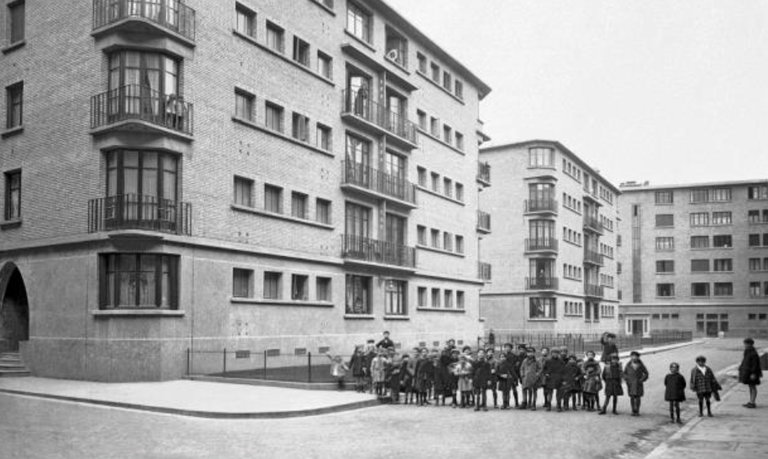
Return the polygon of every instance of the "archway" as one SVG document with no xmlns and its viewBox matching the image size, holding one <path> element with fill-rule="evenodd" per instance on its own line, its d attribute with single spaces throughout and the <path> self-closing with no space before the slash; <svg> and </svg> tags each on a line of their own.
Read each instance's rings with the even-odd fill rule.
<svg viewBox="0 0 768 459">
<path fill-rule="evenodd" d="M 0 271 L 0 297 L 2 301 L 0 305 L 0 351 L 4 350 L 15 351 L 19 350 L 19 342 L 29 340 L 29 308 L 26 288 L 21 273 L 14 263 L 8 262 Z"/>
</svg>

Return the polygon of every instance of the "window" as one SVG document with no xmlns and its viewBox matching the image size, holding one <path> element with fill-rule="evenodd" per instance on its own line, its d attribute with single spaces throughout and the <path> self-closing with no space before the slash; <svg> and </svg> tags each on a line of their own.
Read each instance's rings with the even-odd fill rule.
<svg viewBox="0 0 768 459">
<path fill-rule="evenodd" d="M 674 200 L 673 199 L 673 191 L 656 191 L 655 194 L 655 205 L 662 205 L 673 204 Z"/>
<path fill-rule="evenodd" d="M 674 260 L 657 260 L 656 263 L 656 273 L 674 273 Z"/>
<path fill-rule="evenodd" d="M 11 220 L 16 220 L 21 218 L 21 173 L 20 169 L 15 171 L 5 173 L 5 207 L 4 216 L 6 221 Z"/>
<path fill-rule="evenodd" d="M 445 232 L 443 234 L 443 249 L 447 251 L 452 251 L 453 249 L 453 236 L 451 233 Z"/>
<path fill-rule="evenodd" d="M 708 202 L 708 189 L 695 189 L 690 191 L 690 203 L 699 203 Z"/>
<path fill-rule="evenodd" d="M 247 207 L 253 207 L 253 180 L 252 180 L 236 176 L 234 178 L 234 204 L 235 204 Z"/>
<path fill-rule="evenodd" d="M 372 22 L 372 16 L 356 4 L 348 1 L 347 18 L 347 31 L 354 36 L 370 44 L 372 40 L 371 34 Z"/>
<path fill-rule="evenodd" d="M 454 307 L 453 295 L 453 291 L 451 290 L 445 290 L 444 293 L 444 308 L 447 309 L 453 309 Z"/>
<path fill-rule="evenodd" d="M 317 73 L 321 76 L 329 80 L 333 80 L 333 61 L 332 57 L 326 54 L 321 51 L 317 51 Z"/>
<path fill-rule="evenodd" d="M 427 307 L 427 288 L 425 287 L 418 287 L 417 292 L 417 301 L 418 307 Z"/>
<path fill-rule="evenodd" d="M 452 75 L 446 71 L 444 71 L 443 74 L 443 88 L 450 92 L 453 88 L 453 84 Z"/>
<path fill-rule="evenodd" d="M 554 168 L 554 150 L 550 148 L 537 147 L 535 148 L 529 148 L 529 167 L 538 168 L 536 167 L 550 168 Z"/>
<path fill-rule="evenodd" d="M 731 201 L 731 188 L 717 188 L 709 190 L 709 202 L 724 202 Z"/>
<path fill-rule="evenodd" d="M 388 315 L 403 316 L 407 315 L 407 307 L 406 298 L 407 284 L 405 281 L 395 280 L 390 280 L 386 282 L 385 297 L 385 314 Z"/>
<path fill-rule="evenodd" d="M 446 177 L 443 180 L 443 188 L 444 194 L 448 197 L 452 197 L 453 189 L 453 184 L 452 180 Z"/>
<path fill-rule="evenodd" d="M 165 100 L 170 101 L 172 96 L 180 95 L 179 78 L 180 65 L 178 60 L 161 53 L 123 50 L 109 53 L 108 87 L 111 95 L 107 100 L 109 116 L 127 114 L 132 116 L 140 114 L 152 114 L 159 115 L 164 108 L 168 111 L 173 111 L 173 107 L 170 103 L 165 107 Z M 170 124 L 174 124 L 179 120 L 169 119 Z"/>
<path fill-rule="evenodd" d="M 345 310 L 346 314 L 363 315 L 368 315 L 372 314 L 371 296 L 371 287 L 372 277 L 352 275 L 347 274 L 346 281 Z"/>
<path fill-rule="evenodd" d="M 668 283 L 661 284 L 656 284 L 656 297 L 675 297 L 675 291 L 674 284 Z"/>
<path fill-rule="evenodd" d="M 463 151 L 464 149 L 464 136 L 461 132 L 456 132 L 455 135 L 455 145 L 457 149 Z"/>
<path fill-rule="evenodd" d="M 710 296 L 709 283 L 691 283 L 691 296 L 696 297 L 706 297 Z"/>
<path fill-rule="evenodd" d="M 456 253 L 461 254 L 465 253 L 464 252 L 464 240 L 463 236 L 457 235 L 455 237 L 455 248 Z"/>
<path fill-rule="evenodd" d="M 732 212 L 728 211 L 723 212 L 712 212 L 712 225 L 732 225 Z"/>
<path fill-rule="evenodd" d="M 709 248 L 709 236 L 692 236 L 690 240 L 690 247 L 693 249 L 700 249 Z"/>
<path fill-rule="evenodd" d="M 749 261 L 749 270 L 752 271 L 762 271 L 763 269 L 761 263 L 761 259 L 759 258 L 750 258 Z M 768 259 L 766 259 L 766 263 L 768 263 Z M 765 266 L 768 267 L 768 264 Z"/>
<path fill-rule="evenodd" d="M 427 73 L 427 57 L 421 53 L 419 51 L 417 54 L 418 67 L 418 71 L 425 74 Z"/>
<path fill-rule="evenodd" d="M 263 299 L 280 299 L 282 296 L 281 292 L 282 288 L 281 283 L 282 278 L 282 274 L 278 272 L 265 272 L 263 279 Z"/>
<path fill-rule="evenodd" d="M 278 105 L 270 102 L 265 102 L 265 124 L 267 128 L 280 133 L 284 132 L 283 127 L 283 117 L 284 109 Z"/>
<path fill-rule="evenodd" d="M 7 116 L 6 128 L 10 129 L 22 126 L 23 122 L 23 82 L 22 82 L 6 87 L 7 112 L 6 118 Z"/>
<path fill-rule="evenodd" d="M 441 304 L 440 289 L 436 288 L 432 288 L 431 291 L 431 307 L 434 308 L 440 308 Z"/>
<path fill-rule="evenodd" d="M 308 219 L 308 195 L 296 192 L 291 192 L 291 216 L 296 218 L 303 219 Z"/>
<path fill-rule="evenodd" d="M 556 298 L 530 298 L 530 319 L 556 319 Z"/>
<path fill-rule="evenodd" d="M 461 202 L 464 202 L 464 188 L 463 184 L 457 182 L 455 185 L 455 199 Z"/>
<path fill-rule="evenodd" d="M 13 44 L 24 40 L 25 36 L 25 1 L 18 1 L 8 5 L 8 28 L 9 44 Z"/>
<path fill-rule="evenodd" d="M 432 229 L 431 232 L 431 239 L 432 247 L 435 248 L 440 248 L 440 231 L 436 229 Z"/>
<path fill-rule="evenodd" d="M 233 291 L 232 296 L 235 298 L 253 298 L 253 270 L 234 268 L 233 271 Z"/>
<path fill-rule="evenodd" d="M 303 66 L 308 67 L 310 66 L 310 45 L 305 41 L 294 35 L 293 46 L 293 60 Z"/>
<path fill-rule="evenodd" d="M 454 93 L 459 99 L 463 99 L 464 95 L 463 93 L 464 87 L 463 82 L 457 79 L 456 81 L 455 79 L 455 86 Z"/>
<path fill-rule="evenodd" d="M 713 263 L 714 271 L 719 272 L 733 272 L 733 264 L 732 259 L 715 259 Z"/>
<path fill-rule="evenodd" d="M 309 118 L 304 115 L 294 112 L 292 116 L 292 137 L 297 140 L 304 142 L 309 142 L 309 127 L 310 125 Z"/>
<path fill-rule="evenodd" d="M 439 83 L 440 79 L 440 69 L 439 65 L 433 62 L 431 65 L 431 78 L 434 82 Z"/>
<path fill-rule="evenodd" d="M 714 235 L 713 238 L 713 247 L 720 248 L 729 248 L 733 246 L 732 241 L 732 235 Z"/>
<path fill-rule="evenodd" d="M 297 301 L 308 301 L 308 287 L 309 277 L 306 275 L 301 275 L 293 274 L 291 277 L 291 299 Z"/>
<path fill-rule="evenodd" d="M 332 151 L 332 130 L 330 127 L 317 123 L 317 132 L 316 136 L 317 140 L 317 147 L 323 150 L 328 151 Z"/>
<path fill-rule="evenodd" d="M 385 34 L 386 44 L 386 50 L 385 54 L 386 58 L 394 62 L 401 67 L 408 68 L 408 41 L 399 33 L 387 26 Z"/>
<path fill-rule="evenodd" d="M 332 282 L 331 278 L 323 277 L 316 277 L 316 297 L 317 301 L 328 302 L 332 302 Z"/>
<path fill-rule="evenodd" d="M 178 305 L 178 256 L 155 254 L 143 254 L 120 253 L 101 255 L 99 259 L 100 265 L 100 308 L 105 309 L 132 309 L 145 308 L 176 309 Z"/>
<path fill-rule="evenodd" d="M 420 129 L 425 130 L 427 129 L 427 114 L 421 110 L 417 110 L 417 113 L 418 125 Z"/>
<path fill-rule="evenodd" d="M 316 200 L 316 222 L 329 225 L 332 224 L 332 205 L 330 201 L 324 199 L 318 198 Z"/>
<path fill-rule="evenodd" d="M 419 166 L 418 168 L 417 166 L 417 175 L 418 185 L 422 187 L 426 187 L 427 185 L 427 172 L 425 168 Z"/>
<path fill-rule="evenodd" d="M 422 245 L 423 246 L 427 245 L 427 242 L 426 227 L 422 225 L 417 225 L 417 241 L 418 245 Z"/>
<path fill-rule="evenodd" d="M 750 282 L 749 285 L 749 295 L 752 297 L 757 297 L 761 296 L 761 283 L 759 282 Z M 754 314 L 750 314 L 750 319 L 753 320 L 755 319 Z"/>
<path fill-rule="evenodd" d="M 729 282 L 715 282 L 714 285 L 714 296 L 733 296 L 733 284 Z"/>
<path fill-rule="evenodd" d="M 440 189 L 440 178 L 439 174 L 433 172 L 432 174 L 431 172 L 431 179 L 432 191 L 439 193 Z"/>
<path fill-rule="evenodd" d="M 272 49 L 280 53 L 284 53 L 285 46 L 284 41 L 284 37 L 285 33 L 284 29 L 273 23 L 268 21 L 266 24 L 266 38 L 267 46 Z"/>
<path fill-rule="evenodd" d="M 439 128 L 440 124 L 438 119 L 434 117 L 430 117 L 430 132 L 432 136 L 437 137 L 439 136 Z"/>
<path fill-rule="evenodd" d="M 709 226 L 709 213 L 705 212 L 701 213 L 690 213 L 690 226 Z"/>
<path fill-rule="evenodd" d="M 670 227 L 674 226 L 674 214 L 658 214 L 655 216 L 656 222 L 656 227 Z"/>
<path fill-rule="evenodd" d="M 236 109 L 235 112 L 236 117 L 250 121 L 254 121 L 254 110 L 253 110 L 255 98 L 254 96 L 245 92 L 239 90 L 235 90 Z"/>
<path fill-rule="evenodd" d="M 255 24 L 256 14 L 252 11 L 239 4 L 236 4 L 236 31 L 244 35 L 255 38 L 256 34 Z"/>
<path fill-rule="evenodd" d="M 265 193 L 264 198 L 264 210 L 271 212 L 278 213 L 282 213 L 282 188 L 275 186 L 266 184 L 264 189 Z"/>
<path fill-rule="evenodd" d="M 466 309 L 465 308 L 465 295 L 463 291 L 457 291 L 456 294 L 456 308 L 460 310 Z"/>
<path fill-rule="evenodd" d="M 345 208 L 345 231 L 348 236 L 354 236 L 360 238 L 368 238 L 370 234 L 371 209 L 367 207 L 353 203 L 347 202 Z"/>
<path fill-rule="evenodd" d="M 695 259 L 691 261 L 691 272 L 710 272 L 710 264 L 708 259 Z"/>
<path fill-rule="evenodd" d="M 443 140 L 445 143 L 452 144 L 453 140 L 453 135 L 451 126 L 445 125 L 443 127 Z"/>
<path fill-rule="evenodd" d="M 747 192 L 747 196 L 749 200 L 763 200 L 768 199 L 768 184 L 764 185 L 759 185 L 749 186 Z"/>
<path fill-rule="evenodd" d="M 674 251 L 674 237 L 656 237 L 656 251 Z"/>
</svg>

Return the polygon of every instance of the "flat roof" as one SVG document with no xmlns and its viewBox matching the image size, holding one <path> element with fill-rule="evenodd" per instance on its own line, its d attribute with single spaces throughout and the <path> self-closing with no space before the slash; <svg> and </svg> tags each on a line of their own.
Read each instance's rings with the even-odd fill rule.
<svg viewBox="0 0 768 459">
<path fill-rule="evenodd" d="M 633 185 L 627 185 L 627 181 L 619 186 L 623 193 L 651 191 L 673 189 L 702 188 L 720 187 L 727 186 L 744 186 L 754 184 L 768 184 L 768 179 L 756 179 L 754 180 L 738 180 L 726 181 L 704 182 L 685 184 L 650 185 L 644 185 L 639 182 Z"/>
<path fill-rule="evenodd" d="M 447 64 L 456 69 L 470 82 L 479 90 L 479 98 L 482 99 L 489 94 L 492 90 L 488 84 L 487 84 L 460 62 L 446 51 L 414 25 L 384 0 L 367 0 L 366 3 L 392 20 L 402 31 L 412 36 L 424 44 L 439 58 Z"/>
<path fill-rule="evenodd" d="M 581 159 L 581 158 L 558 141 L 542 139 L 534 139 L 518 142 L 508 143 L 500 145 L 487 147 L 479 149 L 481 154 L 492 151 L 523 147 L 533 145 L 545 145 L 552 146 L 571 156 L 574 161 L 582 168 L 589 172 L 589 174 L 598 178 L 612 190 L 615 194 L 621 194 L 625 191 L 617 187 L 607 179 Z"/>
</svg>

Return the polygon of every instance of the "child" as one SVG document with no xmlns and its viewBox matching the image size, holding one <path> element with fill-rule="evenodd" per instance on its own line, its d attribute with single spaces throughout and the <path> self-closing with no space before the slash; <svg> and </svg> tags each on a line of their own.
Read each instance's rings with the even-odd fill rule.
<svg viewBox="0 0 768 459">
<path fill-rule="evenodd" d="M 754 340 L 749 337 L 743 340 L 744 349 L 743 359 L 739 367 L 739 382 L 748 386 L 749 390 L 749 402 L 742 406 L 752 409 L 756 408 L 757 385 L 760 385 L 760 380 L 763 376 L 760 358 L 754 346 Z"/>
<path fill-rule="evenodd" d="M 575 393 L 577 385 L 577 381 L 581 378 L 581 370 L 577 363 L 577 359 L 575 355 L 571 355 L 568 359 L 568 362 L 563 369 L 562 375 L 562 384 L 561 388 L 564 407 L 565 412 L 569 410 L 569 403 L 573 395 L 574 398 L 574 404 L 573 409 L 576 410 L 575 403 Z"/>
<path fill-rule="evenodd" d="M 400 368 L 399 374 L 400 378 L 400 384 L 402 391 L 404 394 L 404 403 L 407 404 L 409 403 L 409 398 L 411 395 L 413 383 L 413 371 L 412 367 L 410 363 L 410 357 L 408 354 L 404 354 L 402 358 L 402 362 Z"/>
<path fill-rule="evenodd" d="M 373 385 L 377 396 L 383 396 L 385 391 L 384 387 L 385 377 L 385 368 L 387 360 L 384 356 L 385 351 L 381 348 L 379 348 L 376 355 L 371 364 L 370 371 Z"/>
<path fill-rule="evenodd" d="M 556 405 L 558 413 L 562 411 L 562 404 L 563 394 L 562 387 L 565 364 L 560 356 L 560 349 L 554 348 L 550 352 L 551 357 L 544 362 L 543 367 L 543 372 L 545 380 L 544 390 L 545 398 L 545 411 L 551 411 L 553 394 L 556 400 Z"/>
<path fill-rule="evenodd" d="M 597 414 L 605 415 L 609 401 L 612 399 L 613 414 L 618 414 L 616 410 L 618 397 L 624 395 L 622 385 L 622 367 L 617 353 L 610 356 L 610 362 L 603 370 L 602 377 L 605 384 L 605 401 L 601 411 Z"/>
<path fill-rule="evenodd" d="M 685 400 L 685 394 L 686 382 L 684 377 L 679 372 L 679 365 L 673 362 L 670 366 L 670 373 L 665 378 L 665 400 L 669 402 L 669 407 L 671 422 L 674 423 L 682 424 L 680 417 L 680 402 Z"/>
<path fill-rule="evenodd" d="M 600 375 L 600 365 L 595 359 L 595 353 L 592 351 L 587 351 L 587 359 L 584 363 L 583 367 L 584 379 L 584 384 L 583 388 L 585 405 L 588 411 L 592 412 L 600 407 L 599 393 L 603 387 Z"/>
<path fill-rule="evenodd" d="M 604 332 L 602 336 L 600 341 L 602 346 L 601 362 L 607 365 L 611 362 L 611 356 L 614 354 L 618 355 L 619 351 L 617 346 L 615 343 L 616 335 L 608 332 Z"/>
<path fill-rule="evenodd" d="M 469 396 L 472 389 L 472 382 L 471 378 L 472 372 L 472 365 L 468 360 L 465 354 L 460 354 L 458 365 L 457 363 L 454 370 L 458 380 L 458 390 L 461 396 L 460 407 L 463 408 L 467 407 L 469 403 Z"/>
<path fill-rule="evenodd" d="M 490 366 L 490 375 L 489 388 L 490 388 L 493 400 L 494 409 L 498 409 L 498 394 L 497 390 L 498 386 L 498 378 L 497 374 L 499 362 L 500 361 L 495 358 L 494 353 L 490 348 L 486 348 L 485 354 L 488 362 Z"/>
<path fill-rule="evenodd" d="M 500 356 L 496 370 L 496 376 L 498 380 L 498 386 L 502 396 L 502 403 L 501 410 L 506 410 L 510 409 L 510 395 L 511 389 L 516 387 L 518 378 L 514 361 L 515 357 L 513 353 L 509 352 Z M 519 408 L 516 389 L 515 390 L 515 408 Z"/>
<path fill-rule="evenodd" d="M 402 364 L 400 360 L 395 357 L 389 360 L 387 367 L 387 376 L 386 376 L 389 387 L 390 395 L 390 400 L 392 404 L 399 404 L 400 382 L 401 382 L 400 371 Z"/>
<path fill-rule="evenodd" d="M 696 366 L 692 369 L 689 381 L 691 390 L 697 394 L 699 407 L 699 417 L 703 417 L 703 412 L 704 402 L 706 402 L 707 413 L 709 417 L 713 417 L 711 410 L 711 398 L 713 394 L 719 392 L 721 388 L 711 368 L 706 365 L 706 359 L 703 355 L 696 358 Z M 720 397 L 716 395 L 716 400 Z"/>
<path fill-rule="evenodd" d="M 576 364 L 580 370 L 580 374 L 578 378 L 575 382 L 574 389 L 572 393 L 572 401 L 573 405 L 572 408 L 574 411 L 578 408 L 585 409 L 585 407 L 582 396 L 583 392 L 583 387 L 584 375 L 583 371 L 584 363 L 583 359 L 577 357 Z"/>
<path fill-rule="evenodd" d="M 365 364 L 366 359 L 362 346 L 356 346 L 355 350 L 352 357 L 349 365 L 353 376 L 355 378 L 356 392 L 364 392 L 365 388 L 366 369 Z"/>
<path fill-rule="evenodd" d="M 369 339 L 366 344 L 364 352 L 364 363 L 363 361 L 365 376 L 365 384 L 366 390 L 372 394 L 374 390 L 374 385 L 372 381 L 371 372 L 370 374 L 371 365 L 376 356 L 376 350 L 375 345 L 373 339 Z"/>
<path fill-rule="evenodd" d="M 425 347 L 421 352 L 421 360 L 419 365 L 418 365 L 415 377 L 415 385 L 418 393 L 417 397 L 419 406 L 423 406 L 430 405 L 427 396 L 432 387 L 434 379 L 434 365 L 431 359 L 430 359 L 428 350 Z"/>
<path fill-rule="evenodd" d="M 541 376 L 541 364 L 536 358 L 536 349 L 532 347 L 527 350 L 527 355 L 521 364 L 520 371 L 521 383 L 523 390 L 523 403 L 522 408 L 525 409 L 529 408 L 532 411 L 536 411 L 537 393 Z"/>
<path fill-rule="evenodd" d="M 330 353 L 326 352 L 326 356 L 332 361 L 330 371 L 332 376 L 336 379 L 337 383 L 337 390 L 342 391 L 344 388 L 344 379 L 349 368 L 346 363 L 343 362 L 341 356 L 331 356 Z"/>
<path fill-rule="evenodd" d="M 644 394 L 644 382 L 649 378 L 649 373 L 646 367 L 640 359 L 640 354 L 636 351 L 632 351 L 630 355 L 630 362 L 624 367 L 624 376 L 627 386 L 627 391 L 630 398 L 632 412 L 632 416 L 639 416 L 641 399 Z"/>
<path fill-rule="evenodd" d="M 475 363 L 473 366 L 472 379 L 473 387 L 475 394 L 475 407 L 474 411 L 487 411 L 487 390 L 491 382 L 491 364 L 486 360 L 485 352 L 481 349 L 477 351 L 477 358 Z"/>
</svg>

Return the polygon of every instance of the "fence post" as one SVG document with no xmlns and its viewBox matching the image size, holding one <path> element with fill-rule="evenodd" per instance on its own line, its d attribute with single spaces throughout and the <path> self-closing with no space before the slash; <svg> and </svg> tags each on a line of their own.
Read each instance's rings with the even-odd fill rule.
<svg viewBox="0 0 768 459">
<path fill-rule="evenodd" d="M 186 374 L 188 377 L 191 373 L 191 349 L 189 348 L 187 348 L 186 352 L 187 356 L 186 369 Z"/>
<path fill-rule="evenodd" d="M 312 383 L 312 356 L 311 352 L 307 352 L 308 370 L 308 383 Z"/>
<path fill-rule="evenodd" d="M 267 380 L 267 352 L 265 349 L 263 352 L 263 379 L 266 380 Z"/>
<path fill-rule="evenodd" d="M 223 353 L 223 374 L 226 378 L 226 372 L 227 354 L 227 350 L 228 349 L 224 348 Z"/>
</svg>

